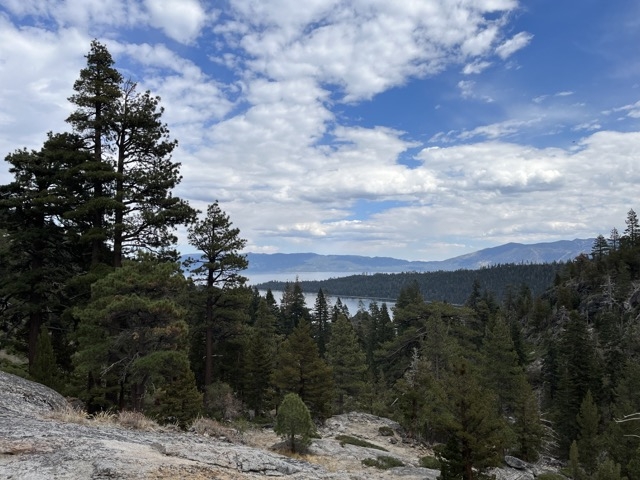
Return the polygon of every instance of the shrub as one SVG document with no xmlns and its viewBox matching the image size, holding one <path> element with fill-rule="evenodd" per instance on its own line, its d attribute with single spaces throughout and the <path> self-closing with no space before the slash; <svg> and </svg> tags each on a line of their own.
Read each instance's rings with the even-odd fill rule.
<svg viewBox="0 0 640 480">
<path fill-rule="evenodd" d="M 215 382 L 207 388 L 205 399 L 205 411 L 208 416 L 222 420 L 226 420 L 230 421 L 235 420 L 240 417 L 242 410 L 242 403 L 238 400 L 229 384 L 222 382 Z"/>
<path fill-rule="evenodd" d="M 123 410 L 118 413 L 116 421 L 119 425 L 137 430 L 152 431 L 158 429 L 159 427 L 158 423 L 147 417 L 142 413 L 138 411 L 129 411 Z"/>
<path fill-rule="evenodd" d="M 199 434 L 217 437 L 223 437 L 234 443 L 242 443 L 242 431 L 231 428 L 222 424 L 217 420 L 205 417 L 199 416 L 191 423 L 191 430 Z"/>
<path fill-rule="evenodd" d="M 541 474 L 536 477 L 537 480 L 566 480 L 567 477 L 564 476 L 560 474 L 551 472 L 546 472 Z"/>
<path fill-rule="evenodd" d="M 383 436 L 392 436 L 395 434 L 394 433 L 393 429 L 388 426 L 380 426 L 378 430 L 379 434 Z"/>
<path fill-rule="evenodd" d="M 420 467 L 438 470 L 442 467 L 439 460 L 433 456 L 424 456 L 420 458 L 419 463 Z"/>
<path fill-rule="evenodd" d="M 58 408 L 47 414 L 47 417 L 53 419 L 66 423 L 73 423 L 83 425 L 89 423 L 89 420 L 85 411 L 80 409 L 74 408 L 70 406 L 65 406 L 61 408 Z"/>
<path fill-rule="evenodd" d="M 311 436 L 315 434 L 315 426 L 311 418 L 310 411 L 299 396 L 293 393 L 289 393 L 284 398 L 278 410 L 275 428 L 274 429 L 276 433 L 284 437 L 288 443 L 291 451 L 296 453 L 296 447 L 303 448 L 309 445 Z"/>
<path fill-rule="evenodd" d="M 379 456 L 375 459 L 367 458 L 362 460 L 362 464 L 366 466 L 370 466 L 375 467 L 379 469 L 387 469 L 404 466 L 404 463 L 398 459 L 394 457 L 388 456 Z"/>
<path fill-rule="evenodd" d="M 378 450 L 387 451 L 389 450 L 374 444 L 362 439 L 347 435 L 339 435 L 334 438 L 340 441 L 341 446 L 344 446 L 345 444 L 349 444 L 362 447 L 378 449 Z"/>
</svg>

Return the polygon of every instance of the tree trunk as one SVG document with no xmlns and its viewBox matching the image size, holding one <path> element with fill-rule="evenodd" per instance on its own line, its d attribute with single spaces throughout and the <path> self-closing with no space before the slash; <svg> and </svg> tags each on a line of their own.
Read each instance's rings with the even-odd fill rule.
<svg viewBox="0 0 640 480">
<path fill-rule="evenodd" d="M 28 359 L 30 368 L 34 363 L 37 352 L 37 342 L 41 327 L 43 323 L 42 312 L 38 311 L 36 312 L 32 312 L 29 316 L 29 329 L 28 352 Z"/>
<path fill-rule="evenodd" d="M 206 326 L 206 341 L 205 364 L 205 371 L 204 382 L 205 388 L 213 383 L 213 326 Z"/>
</svg>

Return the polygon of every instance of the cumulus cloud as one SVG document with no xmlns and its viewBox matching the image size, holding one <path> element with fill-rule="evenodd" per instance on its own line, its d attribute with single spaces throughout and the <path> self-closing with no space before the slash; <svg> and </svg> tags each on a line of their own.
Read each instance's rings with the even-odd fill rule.
<svg viewBox="0 0 640 480">
<path fill-rule="evenodd" d="M 488 22 L 484 15 L 490 12 L 506 12 L 515 7 L 515 2 L 484 2 L 464 3 L 408 2 L 392 3 L 380 1 L 326 2 L 317 0 L 308 4 L 283 0 L 264 4 L 247 1 L 234 2 L 236 17 L 232 26 L 251 25 L 251 30 L 238 29 L 235 40 L 250 56 L 249 68 L 262 72 L 274 80 L 306 75 L 319 82 L 339 85 L 344 91 L 344 101 L 356 101 L 368 98 L 391 87 L 404 84 L 410 77 L 421 77 L 442 71 L 449 64 L 488 55 L 503 23 L 502 19 Z M 234 29 L 230 27 L 225 30 L 233 35 Z"/>
<path fill-rule="evenodd" d="M 178 42 L 188 44 L 194 41 L 199 35 L 207 19 L 207 14 L 201 3 L 197 0 L 143 0 L 150 18 L 151 25 L 164 31 L 169 37 Z"/>
<path fill-rule="evenodd" d="M 201 209 L 217 198 L 249 242 L 250 250 L 266 252 L 304 250 L 332 253 L 392 254 L 408 258 L 434 259 L 506 241 L 531 242 L 592 234 L 594 225 L 617 214 L 623 219 L 640 181 L 633 160 L 638 158 L 638 133 L 593 132 L 604 127 L 595 114 L 560 104 L 573 92 L 564 86 L 536 98 L 528 90 L 519 101 L 505 101 L 502 86 L 487 86 L 482 74 L 530 43 L 534 35 L 523 31 L 504 41 L 504 35 L 518 2 L 511 0 L 389 2 L 381 0 L 275 0 L 268 2 L 236 0 L 218 17 L 200 1 L 67 0 L 63 1 L 8 0 L 2 3 L 8 14 L 0 17 L 0 45 L 12 45 L 0 50 L 0 148 L 7 153 L 20 145 L 39 147 L 47 130 L 62 130 L 70 108 L 66 101 L 95 31 L 105 39 L 119 69 L 161 98 L 172 135 L 181 142 L 173 157 L 182 164 L 183 182 L 175 193 Z M 382 93 L 440 73 L 451 73 L 456 105 L 465 104 L 442 132 L 433 134 L 426 120 L 419 131 L 406 131 L 383 118 L 359 120 L 353 112 L 358 105 L 368 106 Z M 557 127 L 590 135 L 568 148 L 538 148 L 514 143 L 524 133 L 542 135 Z M 441 108 L 410 103 L 410 108 L 439 116 L 452 105 L 445 95 L 433 99 Z M 354 219 L 359 201 L 388 203 L 365 219 Z M 640 118 L 640 101 L 608 111 L 629 118 Z M 490 117 L 476 115 L 473 107 L 491 100 L 497 98 Z M 427 136 L 441 147 L 419 150 Z M 610 212 L 610 205 L 625 204 L 623 212 Z M 19 27 L 15 18 L 34 17 Z"/>
</svg>

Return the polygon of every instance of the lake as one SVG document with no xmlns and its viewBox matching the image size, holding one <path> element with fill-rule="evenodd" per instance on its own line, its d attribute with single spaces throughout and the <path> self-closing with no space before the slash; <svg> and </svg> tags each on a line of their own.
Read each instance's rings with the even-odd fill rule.
<svg viewBox="0 0 640 480">
<path fill-rule="evenodd" d="M 249 278 L 248 285 L 254 285 L 270 281 L 277 281 L 294 283 L 298 278 L 298 281 L 316 281 L 355 275 L 359 275 L 355 272 L 301 272 L 279 273 L 265 273 L 253 274 L 244 272 L 244 275 Z M 327 300 L 332 308 L 338 297 L 348 309 L 350 314 L 354 315 L 358 310 L 361 301 L 364 305 L 367 311 L 369 308 L 369 304 L 375 300 L 379 306 L 386 302 L 390 315 L 392 316 L 391 308 L 395 303 L 387 300 L 357 297 L 333 296 L 327 296 Z M 314 307 L 317 295 L 317 292 L 304 292 L 306 305 L 310 310 Z M 281 291 L 272 290 L 275 300 L 280 303 L 283 292 Z M 261 295 L 265 295 L 266 291 L 260 291 Z"/>
</svg>

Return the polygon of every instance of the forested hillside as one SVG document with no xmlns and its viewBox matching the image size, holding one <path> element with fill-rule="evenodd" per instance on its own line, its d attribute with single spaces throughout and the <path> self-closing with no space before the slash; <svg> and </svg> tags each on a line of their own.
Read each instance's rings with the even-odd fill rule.
<svg viewBox="0 0 640 480">
<path fill-rule="evenodd" d="M 365 275 L 354 275 L 318 281 L 300 281 L 301 286 L 305 292 L 316 292 L 321 289 L 328 295 L 347 297 L 359 297 L 395 300 L 402 290 L 412 285 L 417 285 L 422 296 L 428 301 L 440 301 L 455 304 L 463 304 L 474 288 L 489 291 L 498 298 L 503 298 L 507 292 L 513 293 L 523 287 L 527 288 L 535 295 L 540 294 L 550 287 L 559 271 L 565 266 L 561 263 L 550 263 L 548 264 L 511 264 L 488 267 L 477 270 L 437 271 L 437 272 L 380 273 Z M 286 286 L 285 282 L 272 281 L 256 285 L 261 290 L 268 289 L 282 291 Z"/>
<path fill-rule="evenodd" d="M 94 41 L 70 99 L 75 109 L 68 119 L 72 132 L 49 135 L 40 151 L 17 150 L 6 157 L 14 181 L 0 187 L 0 366 L 82 400 L 88 412 L 137 410 L 161 422 L 186 428 L 199 415 L 232 421 L 275 422 L 279 431 L 301 419 L 306 440 L 313 430 L 310 418 L 321 423 L 332 414 L 358 410 L 397 419 L 413 438 L 433 446 L 443 480 L 478 479 L 507 454 L 534 462 L 542 453 L 566 461 L 566 475 L 579 480 L 640 480 L 640 226 L 634 210 L 629 211 L 624 232 L 597 237 L 590 255 L 582 255 L 564 265 L 510 265 L 439 276 L 428 286 L 417 276 L 372 275 L 371 281 L 395 280 L 396 285 L 351 293 L 394 298 L 393 321 L 385 302 L 350 312 L 339 302 L 330 307 L 319 284 L 314 305 L 306 305 L 301 283 L 288 284 L 280 300 L 245 286 L 245 241 L 217 202 L 198 213 L 170 192 L 179 181 L 179 167 L 169 156 L 175 145 L 161 119 L 161 101 L 122 79 L 105 47 Z M 193 275 L 186 279 L 175 256 L 174 227 L 183 225 L 198 256 L 189 267 Z M 344 280 L 358 286 L 369 278 Z M 284 434 L 294 449 L 293 433 Z"/>
</svg>

